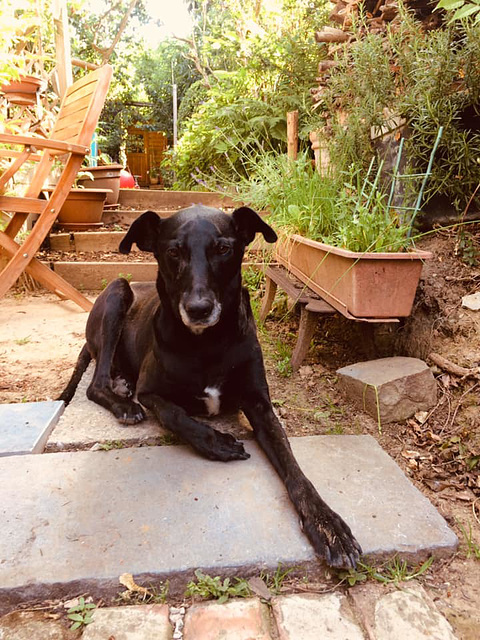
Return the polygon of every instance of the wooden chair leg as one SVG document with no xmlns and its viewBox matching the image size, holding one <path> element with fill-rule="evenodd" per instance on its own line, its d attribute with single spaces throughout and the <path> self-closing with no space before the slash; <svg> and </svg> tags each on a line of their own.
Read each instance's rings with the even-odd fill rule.
<svg viewBox="0 0 480 640">
<path fill-rule="evenodd" d="M 300 318 L 298 338 L 291 360 L 292 370 L 297 371 L 302 363 L 309 349 L 315 330 L 317 322 L 317 314 L 306 309 L 306 305 L 302 305 Z"/>
<path fill-rule="evenodd" d="M 270 277 L 266 274 L 266 285 L 265 294 L 262 301 L 262 305 L 259 314 L 259 321 L 263 324 L 273 304 L 274 299 L 276 294 L 277 287 L 277 283 Z"/>
<path fill-rule="evenodd" d="M 60 297 L 68 298 L 77 304 L 84 310 L 89 312 L 94 304 L 76 289 L 57 274 L 34 257 L 25 268 L 26 272 L 30 274 L 35 280 Z M 19 245 L 5 234 L 1 238 L 3 247 L 9 254 L 14 254 L 18 251 Z M 7 286 L 7 280 L 0 277 L 0 299 L 9 289 L 13 283 Z"/>
</svg>

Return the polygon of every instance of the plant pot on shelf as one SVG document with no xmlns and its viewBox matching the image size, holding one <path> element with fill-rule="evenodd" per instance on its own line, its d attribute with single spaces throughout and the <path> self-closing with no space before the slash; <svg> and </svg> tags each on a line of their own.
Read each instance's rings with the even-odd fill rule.
<svg viewBox="0 0 480 640">
<path fill-rule="evenodd" d="M 110 189 L 87 189 L 73 188 L 70 191 L 60 211 L 56 221 L 58 226 L 70 231 L 89 229 L 98 227 L 102 225 L 103 207 Z"/>
<path fill-rule="evenodd" d="M 298 235 L 280 237 L 275 250 L 278 261 L 305 284 L 345 316 L 354 319 L 391 319 L 408 316 L 411 311 L 424 260 L 431 258 L 432 253 L 421 251 L 410 251 L 390 253 L 357 253 L 308 239 Z"/>
<path fill-rule="evenodd" d="M 92 174 L 93 180 L 89 177 L 78 178 L 77 183 L 81 186 L 86 188 L 105 189 L 112 191 L 107 195 L 106 204 L 113 205 L 118 203 L 120 186 L 120 178 L 123 167 L 121 164 L 108 164 L 110 165 L 105 165 L 87 168 L 85 171 Z"/>
<path fill-rule="evenodd" d="M 10 103 L 22 105 L 31 105 L 35 104 L 37 92 L 43 84 L 43 80 L 34 76 L 27 75 L 21 76 L 17 79 L 1 85 L 0 90 L 7 98 Z"/>
</svg>

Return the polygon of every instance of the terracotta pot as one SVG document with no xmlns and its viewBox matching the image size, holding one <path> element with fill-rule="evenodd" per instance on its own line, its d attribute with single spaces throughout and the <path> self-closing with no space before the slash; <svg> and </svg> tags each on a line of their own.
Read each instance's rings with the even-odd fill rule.
<svg viewBox="0 0 480 640">
<path fill-rule="evenodd" d="M 93 181 L 87 177 L 78 179 L 78 184 L 86 188 L 107 189 L 112 192 L 107 194 L 106 204 L 117 204 L 118 202 L 120 186 L 120 177 L 123 166 L 120 164 L 111 164 L 103 166 L 91 167 L 84 170 L 93 175 Z"/>
<path fill-rule="evenodd" d="M 338 248 L 308 239 L 298 235 L 283 236 L 277 243 L 276 254 L 278 261 L 331 305 L 347 317 L 362 319 L 390 319 L 408 316 L 411 311 L 424 260 L 431 258 L 432 254 L 425 251 L 385 253 L 358 253 Z"/>
<path fill-rule="evenodd" d="M 109 189 L 76 189 L 71 189 L 61 209 L 57 218 L 57 223 L 61 226 L 70 230 L 100 226 L 103 214 L 103 208 Z"/>
<path fill-rule="evenodd" d="M 12 80 L 8 83 L 2 84 L 0 88 L 1 92 L 6 95 L 10 103 L 15 104 L 26 105 L 35 103 L 37 90 L 43 85 L 43 80 L 33 76 L 26 75 L 24 76 L 20 76 L 18 80 Z"/>
</svg>

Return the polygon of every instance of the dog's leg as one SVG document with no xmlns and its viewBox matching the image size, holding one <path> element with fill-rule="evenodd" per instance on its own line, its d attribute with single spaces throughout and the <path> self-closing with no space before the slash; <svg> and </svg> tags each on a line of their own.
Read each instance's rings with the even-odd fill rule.
<svg viewBox="0 0 480 640">
<path fill-rule="evenodd" d="M 310 540 L 316 552 L 325 558 L 328 564 L 335 567 L 354 568 L 362 550 L 347 524 L 322 499 L 313 485 L 303 473 L 294 457 L 285 432 L 274 412 L 270 400 L 266 381 L 259 378 L 258 369 L 249 377 L 242 378 L 251 382 L 242 402 L 242 408 L 254 431 L 260 445 L 284 482 L 293 504 L 298 512 L 303 530 Z"/>
<path fill-rule="evenodd" d="M 192 418 L 181 408 L 157 395 L 146 393 L 139 393 L 139 400 L 144 406 L 153 411 L 160 424 L 174 433 L 190 444 L 197 452 L 208 459 L 221 461 L 244 460 L 250 457 L 244 449 L 243 444 L 232 435 L 223 433 L 207 425 Z"/>
<path fill-rule="evenodd" d="M 87 338 L 92 344 L 96 361 L 95 373 L 87 391 L 87 397 L 91 400 L 111 411 L 119 421 L 125 424 L 136 424 L 145 418 L 145 414 L 141 406 L 129 398 L 118 395 L 112 389 L 112 369 L 118 343 L 120 339 L 128 310 L 133 301 L 133 293 L 126 279 L 120 278 L 111 283 L 104 293 L 102 300 L 98 300 L 90 315 L 87 325 Z"/>
</svg>

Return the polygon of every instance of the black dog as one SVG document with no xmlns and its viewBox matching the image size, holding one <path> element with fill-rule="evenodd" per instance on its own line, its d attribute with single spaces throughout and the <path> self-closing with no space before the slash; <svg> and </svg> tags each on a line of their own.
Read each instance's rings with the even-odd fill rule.
<svg viewBox="0 0 480 640">
<path fill-rule="evenodd" d="M 68 402 L 91 358 L 96 360 L 95 374 L 87 392 L 88 398 L 110 410 L 120 422 L 133 425 L 146 417 L 142 405 L 153 412 L 161 424 L 179 436 L 202 455 L 213 460 L 229 461 L 249 458 L 241 442 L 191 417 L 200 413 L 216 414 L 221 409 L 241 408 L 250 422 L 258 441 L 281 478 L 300 517 L 301 523 L 316 552 L 335 567 L 354 567 L 361 551 L 348 526 L 322 499 L 298 466 L 284 431 L 272 408 L 248 293 L 241 285 L 241 264 L 245 248 L 259 231 L 270 244 L 277 239 L 275 232 L 251 208 L 241 207 L 229 215 L 215 209 L 195 205 L 164 220 L 149 210 L 132 224 L 120 246 L 121 253 L 129 253 L 134 242 L 142 250 L 152 252 L 158 263 L 157 282 L 129 285 L 125 279 L 117 279 L 99 296 L 89 316 L 86 329 L 86 344 L 83 348 L 71 379 L 61 398 Z M 114 391 L 113 381 L 117 375 L 125 379 L 139 403 Z"/>
</svg>

